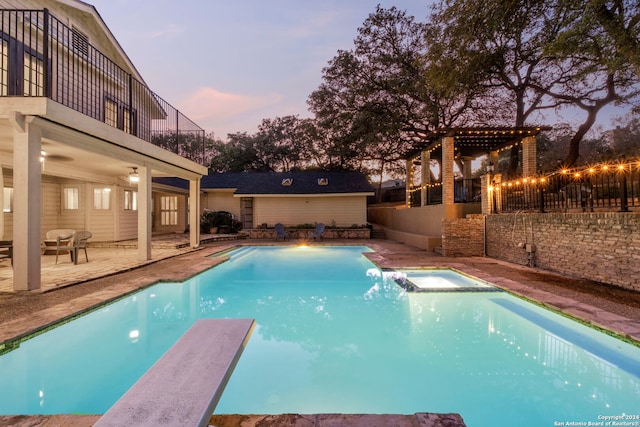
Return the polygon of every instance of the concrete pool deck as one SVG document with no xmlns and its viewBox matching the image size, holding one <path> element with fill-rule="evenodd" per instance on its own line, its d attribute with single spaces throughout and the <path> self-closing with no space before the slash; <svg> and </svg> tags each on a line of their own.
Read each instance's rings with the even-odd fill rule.
<svg viewBox="0 0 640 427">
<path fill-rule="evenodd" d="M 532 268 L 510 264 L 489 258 L 448 258 L 407 245 L 386 240 L 346 241 L 326 241 L 320 243 L 327 245 L 367 245 L 375 251 L 366 255 L 381 268 L 450 267 L 492 283 L 509 291 L 568 314 L 584 322 L 603 328 L 640 343 L 640 293 L 602 286 L 586 281 L 569 278 Z M 84 278 L 74 285 L 43 293 L 21 292 L 0 292 L 0 343 L 23 336 L 59 321 L 160 281 L 182 281 L 225 260 L 224 256 L 215 258 L 208 256 L 238 245 L 271 245 L 275 242 L 243 240 L 239 242 L 228 241 L 205 244 L 201 250 L 191 251 L 133 269 L 128 267 L 118 274 L 118 265 L 113 265 L 107 275 L 92 279 Z M 391 419 L 378 418 L 375 422 L 370 418 L 336 415 L 341 421 L 325 419 L 325 424 L 308 424 L 312 416 L 296 416 L 300 419 L 287 421 L 287 425 L 299 426 L 306 425 L 390 425 L 459 426 L 464 424 L 448 423 L 445 418 L 435 420 L 430 424 L 400 424 L 414 422 L 416 416 L 400 416 L 391 424 Z M 0 425 L 31 426 L 89 426 L 96 422 L 99 416 L 66 416 L 0 417 Z M 244 425 L 281 425 L 284 420 L 276 417 L 256 415 L 253 424 L 244 415 Z M 216 421 L 216 425 L 233 425 L 228 421 Z M 282 417 L 297 417 L 290 414 Z M 293 241 L 286 244 L 297 244 Z"/>
</svg>

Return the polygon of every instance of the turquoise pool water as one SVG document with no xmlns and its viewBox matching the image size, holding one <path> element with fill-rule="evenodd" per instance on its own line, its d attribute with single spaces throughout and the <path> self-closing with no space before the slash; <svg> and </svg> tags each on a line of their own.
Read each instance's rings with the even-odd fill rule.
<svg viewBox="0 0 640 427">
<path fill-rule="evenodd" d="M 257 325 L 215 412 L 220 413 L 384 413 L 459 412 L 469 427 L 503 425 L 541 427 L 570 422 L 598 422 L 600 417 L 638 414 L 640 406 L 640 349 L 501 292 L 407 292 L 395 282 L 405 273 L 381 271 L 360 254 L 366 247 L 250 247 L 231 252 L 231 260 L 182 284 L 159 284 L 22 343 L 19 348 L 0 357 L 0 414 L 104 413 L 196 319 L 207 317 L 255 317 Z"/>
</svg>

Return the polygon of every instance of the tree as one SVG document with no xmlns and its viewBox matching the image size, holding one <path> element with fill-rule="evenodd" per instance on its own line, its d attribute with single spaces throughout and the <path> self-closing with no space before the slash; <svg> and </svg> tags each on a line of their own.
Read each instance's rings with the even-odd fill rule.
<svg viewBox="0 0 640 427">
<path fill-rule="evenodd" d="M 326 164 L 336 167 L 358 170 L 381 177 L 398 169 L 400 161 L 408 150 L 441 124 L 442 116 L 438 98 L 426 81 L 427 26 L 394 7 L 387 9 L 378 6 L 358 30 L 352 50 L 340 50 L 323 71 L 323 81 L 319 88 L 311 94 L 308 101 L 311 111 L 315 113 L 318 129 L 327 136 L 328 144 L 324 151 Z"/>
<path fill-rule="evenodd" d="M 602 37 L 603 32 L 592 26 L 580 26 L 583 11 L 574 0 L 529 0 L 470 2 L 462 0 L 455 0 L 442 4 L 431 19 L 443 35 L 443 42 L 454 48 L 448 50 L 447 63 L 456 64 L 448 75 L 464 77 L 479 66 L 485 79 L 482 83 L 486 87 L 484 105 L 495 105 L 494 109 L 506 111 L 515 126 L 525 126 L 534 113 L 571 106 L 585 110 L 587 116 L 572 138 L 569 151 L 565 158 L 565 164 L 574 164 L 579 155 L 579 143 L 593 125 L 598 113 L 604 106 L 613 102 L 625 102 L 635 97 L 634 82 L 608 41 Z M 518 150 L 514 146 L 507 175 L 515 175 L 518 164 Z M 509 101 L 496 106 L 495 98 L 504 100 L 507 93 Z"/>
</svg>

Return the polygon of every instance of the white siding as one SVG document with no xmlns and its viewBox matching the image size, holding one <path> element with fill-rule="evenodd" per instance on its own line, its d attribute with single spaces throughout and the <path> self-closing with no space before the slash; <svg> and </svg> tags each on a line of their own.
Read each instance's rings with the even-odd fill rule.
<svg viewBox="0 0 640 427">
<path fill-rule="evenodd" d="M 206 209 L 216 211 L 226 211 L 232 213 L 237 218 L 239 218 L 241 213 L 240 204 L 241 198 L 233 196 L 233 192 L 227 191 L 215 192 L 207 191 L 201 200 L 202 210 Z"/>
<path fill-rule="evenodd" d="M 295 226 L 306 224 L 324 223 L 329 226 L 348 227 L 355 224 L 360 225 L 366 224 L 366 196 L 328 196 L 326 197 L 254 197 L 254 224 L 261 224 L 265 223 L 271 226 L 279 222 L 287 226 Z"/>
</svg>

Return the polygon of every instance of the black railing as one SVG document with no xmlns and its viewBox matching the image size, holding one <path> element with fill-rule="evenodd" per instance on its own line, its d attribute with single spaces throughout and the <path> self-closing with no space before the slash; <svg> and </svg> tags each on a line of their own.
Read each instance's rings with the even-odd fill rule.
<svg viewBox="0 0 640 427">
<path fill-rule="evenodd" d="M 0 11 L 0 96 L 47 97 L 74 110 L 201 164 L 206 165 L 209 160 L 205 151 L 204 130 L 152 91 L 123 68 L 125 58 L 111 59 L 89 43 L 85 35 L 54 17 L 46 10 L 5 10 Z"/>
<path fill-rule="evenodd" d="M 586 212 L 597 211 L 626 211 L 640 209 L 640 161 L 636 160 L 567 170 L 562 170 L 546 176 L 533 177 L 499 183 L 495 191 L 499 211 L 505 212 L 524 211 L 555 212 L 570 211 L 582 211 Z"/>
</svg>

